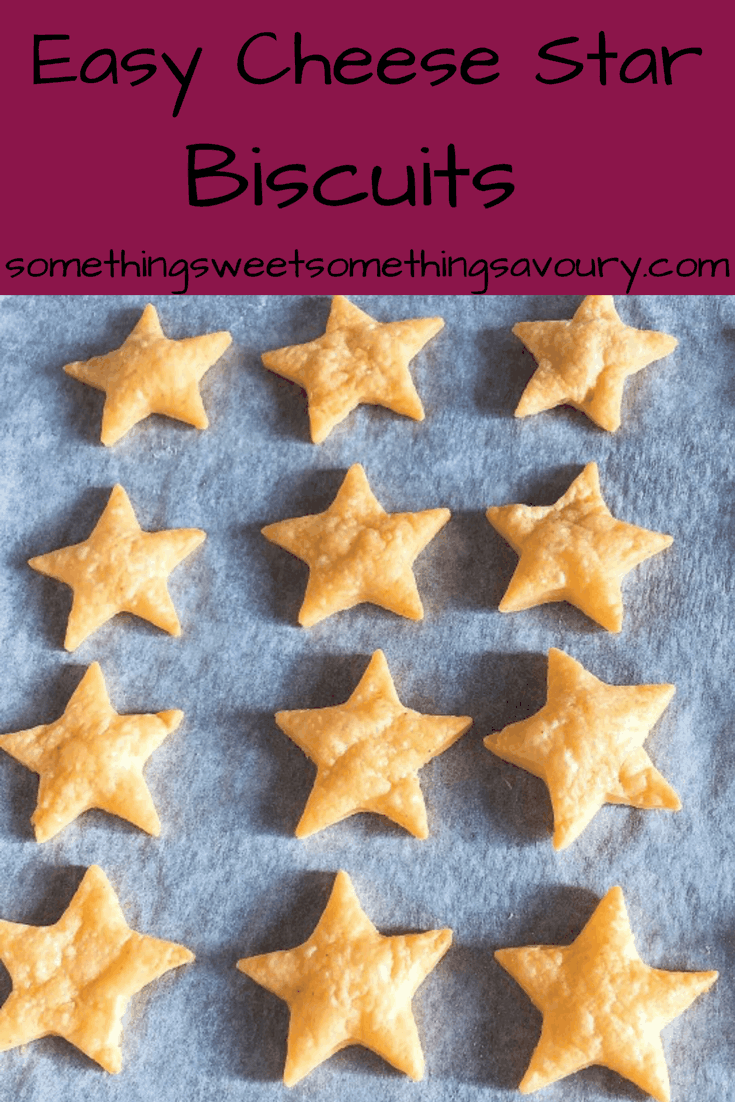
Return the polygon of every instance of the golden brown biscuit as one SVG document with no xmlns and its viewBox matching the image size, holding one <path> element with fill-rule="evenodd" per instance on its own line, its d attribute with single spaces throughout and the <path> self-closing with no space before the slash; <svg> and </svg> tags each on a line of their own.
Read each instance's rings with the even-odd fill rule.
<svg viewBox="0 0 735 1102">
<path fill-rule="evenodd" d="M 492 525 L 521 557 L 498 609 L 502 612 L 515 612 L 550 602 L 567 601 L 612 633 L 622 629 L 623 606 L 620 580 L 632 568 L 673 543 L 671 536 L 650 531 L 619 521 L 612 516 L 601 496 L 597 463 L 589 463 L 555 504 L 548 507 L 534 507 L 518 504 L 490 507 L 485 515 Z"/>
<path fill-rule="evenodd" d="M 317 777 L 302 817 L 296 829 L 296 836 L 303 838 L 364 810 L 386 816 L 419 838 L 428 837 L 426 810 L 417 774 L 420 768 L 452 745 L 473 724 L 470 717 L 424 715 L 404 707 L 398 698 L 385 656 L 380 649 L 374 653 L 361 681 L 345 704 L 326 708 L 278 712 L 275 717 L 278 725 L 318 766 Z"/>
<path fill-rule="evenodd" d="M 209 424 L 203 405 L 198 385 L 205 373 L 220 357 L 232 342 L 231 333 L 223 331 L 179 340 L 168 339 L 164 336 L 155 306 L 148 304 L 133 330 L 120 348 L 84 362 L 69 363 L 63 368 L 67 374 L 107 394 L 102 419 L 101 442 L 107 446 L 115 444 L 136 424 L 152 414 L 162 414 L 203 429 Z"/>
<path fill-rule="evenodd" d="M 710 988 L 718 977 L 717 972 L 677 972 L 655 969 L 644 964 L 637 953 L 621 889 L 617 886 L 609 890 L 576 940 L 569 946 L 537 946 L 497 950 L 494 957 L 517 982 L 543 1015 L 542 1035 L 518 1090 L 529 1094 L 591 1065 L 603 1065 L 630 1080 L 660 1102 L 669 1102 L 670 1094 L 668 1073 L 659 1031 L 687 1009 L 698 996 Z"/>
<path fill-rule="evenodd" d="M 8 970 L 14 987 L 0 1010 L 0 1052 L 49 1035 L 62 1036 L 112 1074 L 121 1070 L 122 1017 L 132 996 L 164 973 L 194 959 L 194 955 L 181 945 L 143 935 L 128 927 L 111 884 L 100 867 L 90 866 L 63 916 L 52 926 L 36 927 L 0 920 L 0 957 Z"/>
<path fill-rule="evenodd" d="M 414 513 L 387 514 L 373 494 L 361 464 L 354 464 L 348 471 L 333 503 L 324 513 L 286 520 L 265 526 L 261 532 L 266 538 L 306 562 L 310 568 L 309 581 L 298 619 L 302 626 L 309 627 L 337 612 L 367 601 L 413 620 L 423 619 L 423 608 L 411 567 L 417 556 L 450 518 L 449 510 L 440 508 Z"/>
<path fill-rule="evenodd" d="M 264 353 L 261 360 L 268 369 L 300 385 L 307 392 L 312 441 L 320 444 L 338 423 L 360 404 L 380 405 L 416 420 L 424 420 L 424 410 L 408 369 L 409 362 L 444 325 L 442 318 L 427 318 L 385 323 L 377 322 L 342 295 L 333 298 L 325 334 L 313 341 Z"/>
<path fill-rule="evenodd" d="M 512 330 L 532 353 L 538 365 L 521 398 L 516 411 L 516 417 L 523 417 L 556 407 L 561 404 L 569 404 L 582 411 L 603 429 L 614 431 L 620 426 L 623 391 L 626 379 L 652 362 L 670 354 L 678 344 L 676 338 L 660 332 L 635 329 L 624 324 L 618 316 L 612 295 L 590 295 L 585 298 L 571 320 L 517 323 Z"/>
<path fill-rule="evenodd" d="M 614 686 L 601 682 L 567 654 L 552 648 L 549 652 L 547 703 L 537 714 L 486 737 L 483 744 L 496 755 L 543 779 L 550 792 L 554 813 L 554 849 L 564 849 L 576 839 L 604 803 L 620 803 L 642 808 L 680 809 L 681 804 L 675 791 L 654 767 L 642 744 L 672 698 L 676 688 L 671 684 Z"/>
<path fill-rule="evenodd" d="M 181 722 L 184 712 L 173 710 L 152 714 L 120 716 L 111 706 L 100 666 L 96 661 L 87 670 L 60 719 L 50 724 L 0 736 L 0 748 L 40 776 L 38 803 L 31 820 L 37 841 L 43 842 L 53 837 L 86 810 L 96 808 L 120 816 L 152 835 L 160 835 L 160 821 L 143 776 L 143 768 L 149 757 Z"/>
<path fill-rule="evenodd" d="M 102 514 L 89 538 L 80 544 L 72 545 L 28 560 L 34 570 L 63 582 L 71 587 L 74 593 L 64 646 L 69 652 L 77 648 L 85 639 L 119 612 L 128 612 L 147 620 L 172 635 L 177 636 L 181 633 L 178 617 L 166 585 L 166 579 L 173 569 L 205 540 L 207 534 L 198 529 L 175 529 L 151 533 L 141 530 L 123 486 L 116 485 Z"/>
<path fill-rule="evenodd" d="M 238 960 L 237 968 L 289 1004 L 290 1020 L 284 1082 L 290 1088 L 340 1049 L 356 1043 L 368 1048 L 416 1081 L 424 1077 L 424 1058 L 411 1006 L 414 993 L 450 947 L 453 933 L 449 929 L 399 936 L 382 936 L 364 914 L 347 872 L 338 872 L 327 907 L 308 941 L 297 948 Z"/>
</svg>

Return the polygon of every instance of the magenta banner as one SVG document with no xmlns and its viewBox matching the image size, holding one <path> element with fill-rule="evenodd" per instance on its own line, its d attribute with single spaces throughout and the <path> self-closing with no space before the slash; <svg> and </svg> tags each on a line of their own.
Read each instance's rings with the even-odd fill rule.
<svg viewBox="0 0 735 1102">
<path fill-rule="evenodd" d="M 132 3 L 112 6 L 82 1 L 15 6 L 5 17 L 3 221 L 0 290 L 11 293 L 588 293 L 728 293 L 733 280 L 730 34 L 733 19 L 721 4 L 620 3 L 602 8 L 588 3 L 501 5 L 375 2 L 368 7 L 333 3 L 276 5 Z"/>
</svg>

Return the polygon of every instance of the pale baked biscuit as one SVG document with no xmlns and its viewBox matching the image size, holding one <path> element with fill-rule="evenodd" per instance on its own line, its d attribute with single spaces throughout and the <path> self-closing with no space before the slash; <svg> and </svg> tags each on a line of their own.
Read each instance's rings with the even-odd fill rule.
<svg viewBox="0 0 735 1102">
<path fill-rule="evenodd" d="M 541 778 L 548 787 L 554 811 L 554 849 L 564 849 L 577 838 L 604 803 L 620 803 L 642 808 L 680 809 L 681 804 L 675 791 L 654 767 L 642 744 L 672 698 L 676 688 L 670 684 L 615 686 L 600 681 L 564 652 L 553 648 L 549 652 L 547 703 L 538 713 L 486 737 L 483 744 L 496 755 Z"/>
<path fill-rule="evenodd" d="M 670 1093 L 668 1072 L 659 1032 L 716 982 L 718 972 L 674 972 L 648 967 L 637 954 L 621 888 L 610 888 L 575 941 L 569 946 L 533 946 L 495 951 L 495 958 L 516 981 L 543 1015 L 541 1037 L 518 1089 L 523 1093 L 531 1093 L 591 1065 L 603 1065 L 630 1080 L 660 1102 L 669 1102 Z"/>
<path fill-rule="evenodd" d="M 324 513 L 286 520 L 265 526 L 261 533 L 268 539 L 309 564 L 310 573 L 303 604 L 298 619 L 302 626 L 309 627 L 337 612 L 367 601 L 415 621 L 423 618 L 423 609 L 411 566 L 418 555 L 451 517 L 449 510 L 441 508 L 414 513 L 387 514 L 373 494 L 362 466 L 355 463 L 348 471 L 333 503 Z"/>
<path fill-rule="evenodd" d="M 571 320 L 517 323 L 512 330 L 532 353 L 538 365 L 518 404 L 515 415 L 522 418 L 566 403 L 580 410 L 603 429 L 614 431 L 620 426 L 623 391 L 626 379 L 652 362 L 670 354 L 678 344 L 677 338 L 655 331 L 639 330 L 624 324 L 618 316 L 612 295 L 590 295 L 585 298 Z"/>
<path fill-rule="evenodd" d="M 672 544 L 672 537 L 633 526 L 613 518 L 601 495 L 597 463 L 589 463 L 555 504 L 548 507 L 534 507 L 518 504 L 490 507 L 485 514 L 490 523 L 521 557 L 498 609 L 502 612 L 515 612 L 550 602 L 567 601 L 612 633 L 622 629 L 623 606 L 620 582 L 625 574 L 648 558 Z"/>
<path fill-rule="evenodd" d="M 284 1082 L 290 1088 L 340 1049 L 355 1044 L 368 1048 L 416 1081 L 424 1077 L 424 1058 L 410 1003 L 417 989 L 447 951 L 453 937 L 449 928 L 400 936 L 382 936 L 364 913 L 347 872 L 338 872 L 327 906 L 310 938 L 298 948 L 238 960 L 237 968 L 289 1004 L 290 1020 Z"/>
<path fill-rule="evenodd" d="M 143 768 L 149 757 L 181 722 L 184 712 L 171 710 L 155 714 L 119 715 L 111 705 L 100 666 L 96 661 L 88 669 L 69 701 L 63 715 L 53 723 L 0 736 L 0 748 L 40 776 L 37 807 L 31 819 L 38 843 L 53 837 L 86 810 L 97 808 L 125 819 L 152 835 L 160 835 L 160 821 L 143 776 Z"/>
<path fill-rule="evenodd" d="M 80 544 L 72 545 L 28 560 L 34 570 L 63 582 L 72 588 L 74 595 L 64 646 L 69 651 L 74 650 L 90 635 L 119 612 L 128 612 L 147 620 L 172 635 L 179 636 L 181 631 L 177 614 L 167 588 L 166 579 L 173 569 L 205 540 L 207 534 L 198 529 L 175 529 L 151 533 L 141 530 L 123 486 L 116 485 L 102 514 L 89 538 Z"/>
<path fill-rule="evenodd" d="M 165 338 L 155 306 L 148 304 L 136 326 L 121 347 L 107 354 L 65 365 L 64 370 L 72 377 L 106 393 L 100 441 L 107 446 L 115 444 L 136 424 L 152 414 L 162 414 L 203 429 L 209 424 L 199 390 L 199 383 L 206 372 L 221 356 L 232 342 L 231 333 L 223 331 L 177 340 Z"/>
<path fill-rule="evenodd" d="M 362 810 L 386 816 L 420 839 L 429 836 L 426 811 L 417 771 L 434 757 L 444 752 L 468 730 L 473 721 L 468 717 L 424 715 L 404 707 L 399 700 L 384 653 L 380 649 L 374 653 L 361 680 L 345 704 L 324 708 L 278 712 L 275 717 L 278 725 L 317 765 L 317 777 L 296 831 L 297 837 L 304 838 Z"/>
<path fill-rule="evenodd" d="M 320 444 L 338 423 L 360 404 L 379 405 L 419 421 L 424 419 L 424 410 L 408 369 L 409 362 L 444 325 L 442 318 L 428 318 L 379 323 L 343 296 L 334 296 L 324 335 L 308 343 L 286 347 L 262 354 L 262 361 L 268 369 L 300 385 L 307 392 L 312 441 Z"/>
<path fill-rule="evenodd" d="M 131 997 L 165 972 L 195 959 L 193 954 L 183 946 L 144 935 L 129 928 L 109 880 L 98 866 L 90 866 L 63 916 L 54 925 L 37 927 L 0 920 L 0 956 L 8 971 L 14 987 L 0 1010 L 0 1052 L 49 1035 L 62 1036 L 110 1073 L 121 1071 L 122 1018 Z"/>
</svg>

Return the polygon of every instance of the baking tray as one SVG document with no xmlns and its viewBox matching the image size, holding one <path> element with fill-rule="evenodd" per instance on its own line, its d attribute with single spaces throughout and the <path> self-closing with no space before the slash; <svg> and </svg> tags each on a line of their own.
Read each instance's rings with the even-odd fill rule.
<svg viewBox="0 0 735 1102">
<path fill-rule="evenodd" d="M 76 1100 L 359 1098 L 498 1102 L 513 1095 L 538 1037 L 540 1014 L 492 958 L 498 946 L 570 942 L 610 885 L 622 885 L 642 958 L 668 969 L 720 969 L 721 981 L 663 1034 L 675 1099 L 719 1102 L 730 1093 L 733 1053 L 733 605 L 731 581 L 735 300 L 730 297 L 629 297 L 615 300 L 624 322 L 678 336 L 677 351 L 627 381 L 621 430 L 609 435 L 568 407 L 519 421 L 512 414 L 534 363 L 510 329 L 519 320 L 572 317 L 580 296 L 519 297 L 354 297 L 355 303 L 381 321 L 440 314 L 447 325 L 413 361 L 412 372 L 427 411 L 421 424 L 376 407 L 360 407 L 319 447 L 309 441 L 304 393 L 261 367 L 261 351 L 312 339 L 325 331 L 329 297 L 154 297 L 165 332 L 174 339 L 229 328 L 234 343 L 201 384 L 212 427 L 204 433 L 166 418 L 150 417 L 110 450 L 98 443 L 103 395 L 65 376 L 61 365 L 111 350 L 124 341 L 148 300 L 138 296 L 6 297 L 0 302 L 0 644 L 0 731 L 19 730 L 58 718 L 89 663 L 99 660 L 118 712 L 183 708 L 185 721 L 151 758 L 146 775 L 164 825 L 158 840 L 102 812 L 90 811 L 52 841 L 38 847 L 30 829 L 38 778 L 3 754 L 0 758 L 0 916 L 18 922 L 49 924 L 61 916 L 88 865 L 98 862 L 112 879 L 131 927 L 190 946 L 198 959 L 136 996 L 125 1020 L 122 1074 L 109 1077 L 62 1039 L 49 1038 L 1 1055 L 1 1096 L 24 1102 Z M 340 868 L 349 871 L 367 914 L 384 934 L 452 926 L 455 944 L 413 1000 L 428 1069 L 416 1085 L 363 1048 L 344 1049 L 290 1092 L 281 1083 L 288 1015 L 285 1005 L 234 969 L 238 957 L 294 946 L 311 934 Z M 646 743 L 649 755 L 682 796 L 679 814 L 606 806 L 570 850 L 557 854 L 550 845 L 551 805 L 543 783 L 485 751 L 482 736 L 539 709 L 545 698 L 547 650 L 563 648 L 608 683 L 674 682 L 677 695 Z M 315 769 L 274 724 L 275 710 L 326 706 L 347 699 L 376 648 L 385 650 L 402 702 L 422 712 L 472 715 L 475 724 L 457 744 L 420 772 L 432 834 L 421 842 L 384 819 L 360 814 L 303 842 L 293 836 Z M 592 459 L 599 464 L 603 494 L 614 516 L 675 537 L 673 548 L 641 565 L 625 580 L 623 633 L 610 635 L 564 603 L 506 616 L 496 610 L 517 558 L 484 518 L 490 503 L 551 504 Z M 259 535 L 265 523 L 326 509 L 353 462 L 363 463 L 375 494 L 389 512 L 449 506 L 453 518 L 415 563 L 427 616 L 416 624 L 366 604 L 304 631 L 296 623 L 307 567 Z M 170 579 L 184 634 L 175 639 L 132 617 L 118 616 L 70 655 L 61 648 L 71 592 L 27 568 L 27 558 L 87 538 L 117 481 L 126 488 L 143 528 L 202 527 L 209 539 Z M 643 1097 L 636 1087 L 607 1070 L 594 1067 L 545 1090 L 549 1102 Z"/>
</svg>

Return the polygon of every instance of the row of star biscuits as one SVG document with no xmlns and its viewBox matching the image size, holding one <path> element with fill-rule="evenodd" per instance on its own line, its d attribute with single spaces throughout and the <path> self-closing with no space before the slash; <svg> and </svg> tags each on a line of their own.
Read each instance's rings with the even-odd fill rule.
<svg viewBox="0 0 735 1102">
<path fill-rule="evenodd" d="M 424 419 L 424 410 L 407 365 L 445 323 L 440 317 L 380 323 L 339 294 L 334 296 L 324 335 L 310 342 L 263 353 L 264 366 L 303 387 L 307 394 L 312 441 L 319 443 L 360 404 L 379 405 L 416 420 Z M 581 410 L 602 428 L 613 431 L 619 427 L 625 378 L 673 351 L 678 341 L 665 333 L 634 329 L 620 321 L 612 296 L 587 295 L 571 320 L 518 323 L 512 330 L 531 351 L 538 365 L 519 402 L 515 416 L 523 417 L 567 403 Z M 149 304 L 123 346 L 105 355 L 67 364 L 64 370 L 73 377 L 106 393 L 100 440 L 107 446 L 117 443 L 136 423 L 156 412 L 205 429 L 209 424 L 199 390 L 200 379 L 232 343 L 231 333 L 224 331 L 174 341 L 165 337 L 155 307 Z"/>
<path fill-rule="evenodd" d="M 496 951 L 495 956 L 544 1014 L 542 1033 L 519 1089 L 528 1094 L 594 1063 L 611 1068 L 663 1102 L 669 1101 L 669 1079 L 659 1031 L 715 983 L 718 972 L 669 972 L 647 966 L 638 955 L 620 887 L 608 891 L 575 941 L 567 947 L 536 945 Z M 411 1005 L 416 990 L 452 945 L 450 928 L 403 935 L 381 936 L 362 908 L 347 872 L 338 873 L 327 905 L 312 935 L 299 947 L 238 960 L 237 968 L 288 1003 L 290 1016 L 284 1083 L 292 1087 L 338 1050 L 356 1043 L 368 1048 L 416 1081 L 424 1076 L 424 1057 Z M 184 946 L 143 935 L 129 928 L 111 884 L 100 867 L 91 865 L 62 917 L 52 926 L 36 927 L 0 920 L 0 953 L 13 981 L 13 992 L 0 1011 L 0 1049 L 10 1049 L 48 1035 L 62 1036 L 111 1073 L 122 1070 L 121 1021 L 131 996 L 166 972 L 195 958 Z"/>
<path fill-rule="evenodd" d="M 430 510 L 423 514 L 386 514 L 371 493 L 363 469 L 357 465 L 350 469 L 336 501 L 325 514 L 283 522 L 264 531 L 309 561 L 309 547 L 315 550 L 316 577 L 311 577 L 306 596 L 323 615 L 324 600 L 335 601 L 335 579 L 344 586 L 352 604 L 367 598 L 405 613 L 422 614 L 410 564 L 419 546 L 427 542 L 424 521 L 433 527 L 447 522 L 447 510 Z M 30 561 L 35 568 L 71 584 L 75 594 L 65 643 L 70 649 L 118 611 L 125 610 L 142 615 L 177 635 L 180 629 L 165 583 L 166 573 L 205 537 L 198 529 L 153 533 L 142 533 L 123 488 L 115 487 L 103 514 L 88 541 Z M 590 591 L 597 601 L 597 618 L 610 611 L 600 602 L 601 582 L 588 567 L 599 571 L 601 555 L 593 546 L 599 540 L 609 560 L 618 540 L 629 567 L 633 558 L 647 557 L 641 551 L 642 540 L 669 543 L 669 537 L 656 536 L 612 519 L 601 498 L 595 465 L 589 465 L 555 506 L 532 509 L 521 505 L 490 509 L 488 515 L 519 549 L 522 557 L 504 603 L 518 608 L 528 604 L 529 579 L 536 573 L 543 584 L 540 600 L 563 597 L 549 564 L 549 549 L 562 545 L 564 578 L 569 586 L 576 578 L 571 566 L 575 554 L 580 566 L 576 601 L 587 611 L 596 612 L 585 603 Z M 594 798 L 591 815 L 605 798 L 647 806 L 677 806 L 678 800 L 640 749 L 634 769 L 630 765 Z M 33 769 L 43 759 L 34 737 L 41 732 L 57 751 L 54 726 L 5 737 L 5 748 Z M 156 833 L 157 819 L 140 774 L 135 780 L 136 798 L 130 820 Z M 620 562 L 613 559 L 607 565 L 610 576 L 608 586 L 620 606 Z M 94 712 L 110 710 L 98 666 Z M 579 829 L 557 822 L 557 844 L 567 844 Z M 172 728 L 163 712 L 158 720 L 158 742 Z M 395 548 L 402 545 L 409 561 L 396 567 Z M 62 827 L 68 818 L 55 828 L 36 825 L 47 838 Z M 372 577 L 381 582 L 388 576 L 387 593 L 377 592 Z M 621 771 L 632 744 L 616 764 Z M 414 832 L 419 834 L 426 824 L 414 821 Z M 366 547 L 371 551 L 367 563 L 360 559 Z M 406 593 L 418 603 L 418 611 L 406 600 Z M 332 568 L 329 553 L 333 551 L 338 570 Z M 78 693 L 85 700 L 86 678 Z M 139 762 L 138 775 L 152 747 Z M 107 809 L 119 812 L 120 800 Z M 310 619 L 302 612 L 302 622 L 316 622 Z M 513 758 L 525 765 L 527 756 Z M 76 693 L 69 708 L 76 709 Z M 642 729 L 641 743 L 650 726 Z"/>
<path fill-rule="evenodd" d="M 542 1034 L 519 1089 L 527 1094 L 595 1062 L 613 1069 L 662 1102 L 670 1098 L 668 1074 L 656 1026 L 669 1021 L 677 1006 L 688 1005 L 699 989 L 696 974 L 679 974 L 683 985 L 677 998 L 669 977 L 658 971 L 659 992 L 644 1010 L 642 993 L 652 995 L 651 973 L 636 954 L 620 888 L 610 890 L 576 941 L 565 950 L 542 946 L 500 951 L 495 955 L 544 1014 Z M 652 764 L 642 745 L 650 726 L 659 717 L 674 693 L 673 685 L 607 686 L 562 651 L 549 651 L 548 701 L 538 714 L 484 739 L 487 749 L 542 778 L 550 789 L 554 811 L 554 847 L 563 849 L 579 835 L 603 802 L 628 803 L 640 807 L 680 808 L 678 796 Z M 513 328 L 539 364 L 515 412 L 520 418 L 567 402 L 586 413 L 598 426 L 613 431 L 619 427 L 624 377 L 673 351 L 678 341 L 665 334 L 634 330 L 620 322 L 611 296 L 587 296 L 570 322 L 520 323 Z M 589 466 L 551 510 L 515 506 L 487 510 L 489 520 L 522 557 L 502 604 L 507 612 L 536 604 L 540 589 L 550 601 L 569 594 L 568 560 L 561 544 L 550 553 L 541 533 L 553 541 L 554 529 L 547 519 L 564 504 L 567 524 L 595 527 L 594 513 L 575 502 L 574 490 L 600 492 L 596 471 Z M 622 524 L 614 553 L 606 557 L 605 570 L 591 569 L 588 579 L 573 578 L 577 606 L 612 631 L 621 629 L 619 591 L 612 578 L 616 558 L 619 576 L 651 554 L 671 539 L 638 530 L 627 546 Z M 581 539 L 591 552 L 592 539 Z"/>
<path fill-rule="evenodd" d="M 622 629 L 623 606 L 620 581 L 630 569 L 672 544 L 672 537 L 622 522 L 612 516 L 601 495 L 597 463 L 589 463 L 554 506 L 534 507 L 518 504 L 488 508 L 487 519 L 521 557 L 498 610 L 511 613 L 554 601 L 568 601 L 609 631 L 618 632 Z M 411 513 L 387 514 L 373 494 L 361 464 L 354 464 L 348 471 L 332 505 L 321 514 L 289 519 L 264 527 L 263 535 L 307 563 L 311 571 L 298 620 L 306 628 L 335 613 L 367 601 L 411 619 L 423 619 L 423 609 L 411 567 L 418 554 L 451 517 L 448 508 Z"/>
<path fill-rule="evenodd" d="M 602 682 L 561 650 L 549 651 L 547 703 L 538 713 L 485 738 L 485 746 L 498 756 L 544 779 L 551 795 L 554 815 L 554 848 L 563 849 L 576 839 L 605 802 L 678 810 L 682 806 L 675 791 L 655 768 L 642 745 L 674 695 L 673 684 L 612 686 Z M 316 779 L 295 833 L 303 839 L 361 811 L 384 815 L 420 839 L 428 837 L 427 813 L 417 771 L 456 742 L 473 724 L 470 716 L 425 715 L 404 706 L 398 696 L 384 653 L 378 649 L 348 700 L 337 706 L 276 712 L 276 724 L 317 766 Z M 111 705 L 100 664 L 93 662 L 72 695 L 62 716 L 51 723 L 0 736 L 0 748 L 40 776 L 38 800 L 31 821 L 39 844 L 54 837 L 82 813 L 93 808 L 115 814 L 157 837 L 161 824 L 142 773 L 147 760 L 184 718 L 180 709 L 140 715 L 119 715 Z"/>
<path fill-rule="evenodd" d="M 621 631 L 623 610 L 620 580 L 630 569 L 671 544 L 673 538 L 619 521 L 611 515 L 600 493 L 597 464 L 590 463 L 555 504 L 544 508 L 521 505 L 495 506 L 487 510 L 487 518 L 521 557 L 499 609 L 504 613 L 566 599 L 611 632 Z M 289 519 L 266 526 L 262 535 L 307 562 L 311 570 L 298 621 L 307 628 L 334 613 L 368 601 L 415 621 L 424 617 L 412 566 L 416 557 L 451 517 L 448 508 L 388 515 L 373 494 L 361 464 L 351 466 L 333 503 L 324 513 Z M 201 529 L 177 529 L 151 533 L 141 529 L 125 490 L 117 484 L 94 530 L 86 540 L 28 560 L 31 567 L 70 586 L 74 594 L 64 645 L 71 651 L 121 610 L 141 617 L 173 635 L 180 634 L 180 624 L 166 585 L 167 575 L 207 537 Z"/>
<path fill-rule="evenodd" d="M 10 975 L 13 989 L 0 1010 L 0 1049 L 6 1050 L 48 1035 L 61 1035 L 111 1073 L 122 1069 L 121 1021 L 131 996 L 164 973 L 195 958 L 184 946 L 143 935 L 129 928 L 110 882 L 98 865 L 89 868 L 62 918 L 51 927 L 33 927 L 0 920 L 0 956 Z M 180 710 L 137 716 L 119 716 L 110 705 L 100 665 L 90 665 L 58 722 L 3 736 L 2 748 L 41 776 L 37 806 L 32 818 L 37 842 L 53 837 L 82 812 L 94 806 L 123 817 L 152 834 L 160 833 L 160 821 L 141 771 L 149 756 L 184 717 Z M 67 648 L 71 650 L 121 609 L 141 615 L 174 635 L 181 629 L 165 583 L 166 575 L 206 537 L 198 530 L 143 533 L 122 487 L 116 487 L 89 541 L 31 560 L 32 567 L 68 583 L 75 593 L 67 631 Z M 220 356 L 232 338 L 222 334 L 180 342 L 165 342 L 154 308 L 148 307 L 131 338 L 152 368 L 142 391 L 138 386 L 134 361 L 119 364 L 118 391 L 109 394 L 102 434 L 134 424 L 155 407 L 205 427 L 207 423 L 196 383 L 208 366 L 201 358 Z M 172 375 L 164 344 L 176 344 L 181 378 Z M 117 564 L 117 590 L 107 577 Z"/>
</svg>

